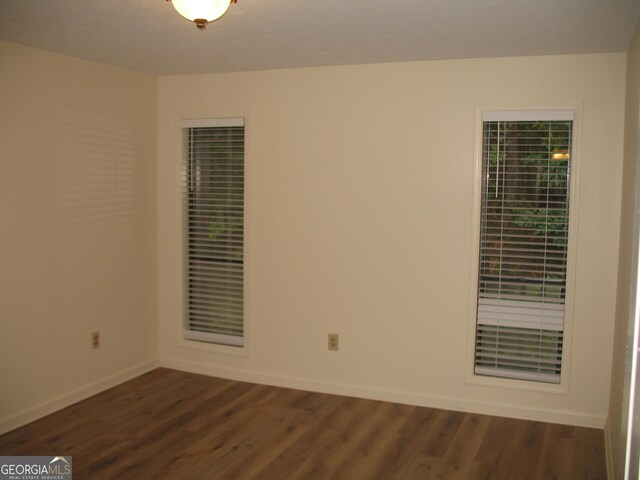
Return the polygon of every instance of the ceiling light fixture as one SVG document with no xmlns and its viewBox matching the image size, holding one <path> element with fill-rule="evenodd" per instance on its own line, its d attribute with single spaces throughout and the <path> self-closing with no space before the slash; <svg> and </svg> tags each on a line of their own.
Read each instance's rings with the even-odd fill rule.
<svg viewBox="0 0 640 480">
<path fill-rule="evenodd" d="M 227 11 L 231 3 L 236 3 L 238 0 L 166 0 L 172 3 L 173 6 L 180 15 L 189 20 L 194 22 L 197 28 L 201 30 L 205 29 L 208 23 L 216 20 L 224 15 Z"/>
</svg>

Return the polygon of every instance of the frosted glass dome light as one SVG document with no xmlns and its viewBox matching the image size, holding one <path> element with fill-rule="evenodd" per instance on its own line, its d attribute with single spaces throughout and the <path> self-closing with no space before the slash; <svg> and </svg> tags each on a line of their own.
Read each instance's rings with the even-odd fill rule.
<svg viewBox="0 0 640 480">
<path fill-rule="evenodd" d="M 227 11 L 232 1 L 235 3 L 236 0 L 170 0 L 174 7 L 179 14 L 196 24 L 197 28 L 201 30 L 205 29 L 207 24 L 223 16 Z"/>
</svg>

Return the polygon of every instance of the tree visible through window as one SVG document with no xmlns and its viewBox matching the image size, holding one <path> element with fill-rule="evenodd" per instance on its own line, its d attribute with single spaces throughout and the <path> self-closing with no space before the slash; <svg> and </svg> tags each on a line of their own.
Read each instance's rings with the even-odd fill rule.
<svg viewBox="0 0 640 480">
<path fill-rule="evenodd" d="M 560 379 L 564 331 L 564 311 L 567 267 L 572 120 L 499 120 L 483 121 L 483 162 L 481 227 L 475 361 L 475 374 L 517 378 L 558 383 Z"/>
<path fill-rule="evenodd" d="M 196 121 L 194 127 L 185 121 L 184 136 L 184 157 L 185 279 L 185 338 L 195 340 L 239 346 L 243 345 L 244 329 L 244 252 L 244 122 L 240 119 L 221 119 L 208 122 Z"/>
</svg>

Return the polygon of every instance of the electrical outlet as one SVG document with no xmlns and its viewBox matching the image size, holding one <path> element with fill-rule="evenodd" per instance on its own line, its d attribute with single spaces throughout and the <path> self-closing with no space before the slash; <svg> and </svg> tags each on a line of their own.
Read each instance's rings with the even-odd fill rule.
<svg viewBox="0 0 640 480">
<path fill-rule="evenodd" d="M 328 336 L 328 349 L 330 350 L 337 351 L 339 348 L 339 335 L 337 334 L 331 334 L 331 332 Z"/>
<path fill-rule="evenodd" d="M 92 349 L 96 349 L 100 347 L 100 333 L 101 332 L 97 331 L 96 332 L 92 332 L 91 337 L 91 341 Z"/>
</svg>

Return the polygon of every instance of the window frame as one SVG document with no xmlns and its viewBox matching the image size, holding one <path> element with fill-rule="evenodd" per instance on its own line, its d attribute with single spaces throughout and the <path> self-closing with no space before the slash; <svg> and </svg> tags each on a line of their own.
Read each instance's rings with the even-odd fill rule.
<svg viewBox="0 0 640 480">
<path fill-rule="evenodd" d="M 176 263 L 178 298 L 176 316 L 176 343 L 178 347 L 236 356 L 248 356 L 249 352 L 251 324 L 250 320 L 251 316 L 248 300 L 251 296 L 250 291 L 250 217 L 249 198 L 251 145 L 250 138 L 251 115 L 249 111 L 225 111 L 212 114 L 206 114 L 184 115 L 176 118 L 176 163 L 175 161 L 176 195 L 177 241 Z M 240 345 L 217 343 L 198 338 L 197 334 L 185 335 L 187 331 L 188 315 L 186 309 L 187 304 L 186 251 L 186 233 L 184 227 L 187 215 L 184 203 L 185 194 L 183 177 L 185 173 L 184 150 L 184 132 L 185 128 L 215 126 L 231 119 L 242 119 L 244 123 L 244 213 L 243 296 L 243 340 Z"/>
<path fill-rule="evenodd" d="M 571 368 L 571 350 L 574 312 L 575 280 L 579 202 L 581 103 L 574 102 L 552 104 L 475 104 L 474 121 L 474 147 L 472 185 L 473 198 L 472 202 L 470 267 L 468 306 L 467 345 L 465 383 L 475 385 L 536 391 L 561 394 L 568 394 Z M 482 203 L 483 139 L 483 120 L 501 115 L 518 116 L 519 120 L 552 120 L 553 112 L 572 112 L 573 119 L 571 171 L 569 193 L 569 229 L 567 254 L 566 283 L 561 374 L 559 383 L 550 383 L 505 377 L 494 377 L 475 374 L 475 355 L 479 274 Z"/>
</svg>

